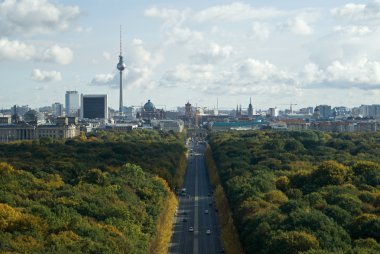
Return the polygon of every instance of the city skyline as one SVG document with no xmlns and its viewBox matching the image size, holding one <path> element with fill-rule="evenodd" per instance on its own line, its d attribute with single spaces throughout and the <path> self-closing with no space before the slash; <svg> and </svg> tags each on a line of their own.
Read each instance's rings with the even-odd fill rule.
<svg viewBox="0 0 380 254">
<path fill-rule="evenodd" d="M 28 104 L 33 108 L 64 101 L 66 91 L 74 90 L 84 94 L 108 94 L 110 107 L 119 108 L 119 74 L 115 66 L 120 52 L 119 43 L 119 26 L 123 25 L 123 53 L 126 65 L 124 73 L 124 106 L 141 105 L 149 99 L 168 108 L 184 105 L 188 101 L 211 108 L 215 106 L 218 98 L 220 108 L 234 108 L 238 104 L 248 105 L 250 96 L 254 108 L 285 107 L 280 104 L 296 103 L 298 108 L 323 104 L 352 107 L 364 104 L 378 104 L 380 92 L 380 49 L 376 42 L 380 36 L 380 1 L 329 1 L 325 3 L 306 3 L 302 1 L 232 1 L 205 1 L 196 3 L 189 1 L 147 1 L 126 4 L 122 1 L 94 1 L 79 4 L 73 1 L 24 0 L 16 1 L 0 1 L 0 30 L 1 108 L 7 108 L 15 104 L 22 105 Z"/>
</svg>

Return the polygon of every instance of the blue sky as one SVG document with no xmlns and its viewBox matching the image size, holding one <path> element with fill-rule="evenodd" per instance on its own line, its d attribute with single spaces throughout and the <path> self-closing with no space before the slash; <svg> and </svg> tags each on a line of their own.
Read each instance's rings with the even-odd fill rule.
<svg viewBox="0 0 380 254">
<path fill-rule="evenodd" d="M 354 106 L 380 103 L 380 0 L 354 1 L 305 1 L 293 0 L 271 1 L 137 1 L 98 0 L 90 1 L 36 0 L 0 0 L 0 107 L 7 108 L 14 104 L 37 107 L 59 102 L 64 103 L 65 90 L 74 90 L 86 94 L 108 93 L 111 108 L 118 108 L 118 78 L 116 67 L 119 51 L 119 24 L 123 26 L 123 54 L 126 61 L 124 105 L 140 105 L 151 99 L 155 104 L 173 108 L 185 104 L 188 100 L 193 104 L 214 108 L 218 97 L 220 108 L 234 108 L 239 102 L 245 107 L 251 96 L 255 108 L 286 107 L 280 104 L 297 103 L 299 107 L 322 104 Z"/>
</svg>

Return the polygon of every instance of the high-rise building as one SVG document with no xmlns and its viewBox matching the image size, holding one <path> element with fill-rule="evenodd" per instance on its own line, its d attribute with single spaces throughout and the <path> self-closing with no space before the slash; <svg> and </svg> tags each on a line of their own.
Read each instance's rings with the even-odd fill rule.
<svg viewBox="0 0 380 254">
<path fill-rule="evenodd" d="M 79 112 L 80 104 L 79 95 L 77 91 L 67 91 L 65 95 L 65 104 L 66 116 L 72 116 L 74 117 L 79 116 Z"/>
<path fill-rule="evenodd" d="M 62 116 L 63 112 L 63 104 L 57 102 L 53 104 L 52 105 L 52 115 L 58 117 L 58 116 Z"/>
<path fill-rule="evenodd" d="M 81 111 L 80 109 L 82 119 L 108 119 L 107 95 L 83 95 L 82 93 L 81 98 Z"/>
<path fill-rule="evenodd" d="M 359 107 L 360 113 L 361 116 L 366 117 L 370 117 L 379 118 L 380 116 L 380 105 L 378 104 L 373 104 L 371 105 L 362 105 Z"/>
<path fill-rule="evenodd" d="M 376 104 L 374 104 L 370 106 L 369 112 L 369 116 L 372 117 L 380 117 L 380 105 Z"/>
<path fill-rule="evenodd" d="M 372 106 L 368 105 L 361 105 L 359 108 L 360 112 L 360 116 L 361 115 L 364 117 L 369 117 L 370 113 L 370 107 Z"/>
<path fill-rule="evenodd" d="M 332 110 L 331 106 L 327 105 L 320 105 L 318 106 L 319 110 L 319 113 L 321 118 L 328 118 L 332 116 Z"/>
<path fill-rule="evenodd" d="M 277 108 L 269 108 L 268 113 L 269 116 L 271 117 L 275 117 L 279 116 L 279 109 Z"/>
</svg>

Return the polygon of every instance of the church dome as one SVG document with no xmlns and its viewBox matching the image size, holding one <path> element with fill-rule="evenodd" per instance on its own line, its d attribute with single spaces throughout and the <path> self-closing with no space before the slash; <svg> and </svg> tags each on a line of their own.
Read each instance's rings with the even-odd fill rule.
<svg viewBox="0 0 380 254">
<path fill-rule="evenodd" d="M 153 103 L 152 103 L 149 99 L 147 103 L 145 103 L 144 108 L 145 111 L 154 111 L 155 109 L 155 107 Z"/>
</svg>

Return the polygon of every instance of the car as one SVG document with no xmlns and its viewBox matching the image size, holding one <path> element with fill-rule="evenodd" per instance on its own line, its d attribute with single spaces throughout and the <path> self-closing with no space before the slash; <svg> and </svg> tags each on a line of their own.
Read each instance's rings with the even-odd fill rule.
<svg viewBox="0 0 380 254">
<path fill-rule="evenodd" d="M 193 227 L 189 227 L 189 231 L 188 229 L 189 232 L 194 232 L 194 228 Z"/>
<path fill-rule="evenodd" d="M 207 210 L 204 210 L 204 213 L 207 214 L 209 213 L 209 210 L 205 209 Z"/>
<path fill-rule="evenodd" d="M 206 232 L 207 235 L 210 235 L 211 234 L 211 230 L 209 229 L 207 229 Z"/>
</svg>

